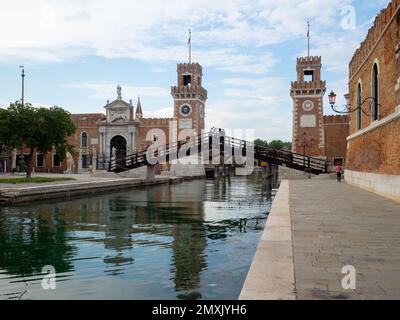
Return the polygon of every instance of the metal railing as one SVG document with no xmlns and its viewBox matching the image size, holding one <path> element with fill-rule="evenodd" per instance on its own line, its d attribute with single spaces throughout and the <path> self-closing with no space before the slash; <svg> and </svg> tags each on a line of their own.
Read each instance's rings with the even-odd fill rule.
<svg viewBox="0 0 400 320">
<path fill-rule="evenodd" d="M 187 156 L 198 154 L 208 154 L 209 160 L 213 160 L 216 155 L 228 159 L 240 155 L 246 157 L 251 154 L 257 160 L 263 161 L 279 165 L 284 165 L 294 169 L 317 174 L 328 171 L 328 162 L 323 159 L 301 155 L 287 150 L 281 150 L 254 144 L 254 143 L 216 133 L 203 133 L 189 140 L 174 142 L 159 146 L 150 146 L 149 149 L 137 152 L 122 158 L 109 158 L 103 162 L 103 166 L 107 165 L 110 171 L 119 172 L 134 169 L 146 165 L 154 165 L 154 163 L 161 163 L 160 159 L 166 163 Z"/>
</svg>

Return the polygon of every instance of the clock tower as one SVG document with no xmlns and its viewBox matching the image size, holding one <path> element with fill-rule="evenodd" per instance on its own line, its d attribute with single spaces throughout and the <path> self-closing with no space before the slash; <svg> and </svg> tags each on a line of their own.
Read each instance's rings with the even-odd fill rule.
<svg viewBox="0 0 400 320">
<path fill-rule="evenodd" d="M 207 90 L 202 87 L 202 68 L 200 64 L 196 63 L 183 63 L 177 65 L 177 85 L 171 88 L 171 94 L 174 100 L 174 118 L 177 123 L 177 130 L 178 136 L 181 131 L 185 129 L 193 129 L 198 135 L 205 127 L 205 102 L 207 98 Z"/>
<path fill-rule="evenodd" d="M 326 90 L 326 82 L 321 80 L 321 57 L 315 56 L 302 57 L 297 59 L 297 81 L 291 82 L 291 96 L 293 100 L 293 132 L 292 151 L 301 154 L 305 151 L 306 155 L 311 156 L 325 158 L 325 152 L 324 122 L 323 109 L 323 100 Z"/>
</svg>

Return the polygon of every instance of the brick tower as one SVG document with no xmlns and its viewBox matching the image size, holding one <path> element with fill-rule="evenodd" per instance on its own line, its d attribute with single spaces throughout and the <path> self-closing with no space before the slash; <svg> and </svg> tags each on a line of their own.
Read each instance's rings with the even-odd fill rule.
<svg viewBox="0 0 400 320">
<path fill-rule="evenodd" d="M 321 157 L 325 157 L 324 117 L 323 116 L 323 100 L 326 90 L 326 82 L 321 80 L 321 57 L 313 56 L 303 57 L 297 59 L 297 81 L 291 83 L 291 96 L 293 100 L 293 146 L 292 151 L 303 155 L 305 144 L 305 151 L 307 156 Z"/>
<path fill-rule="evenodd" d="M 182 129 L 191 129 L 195 130 L 197 134 L 201 134 L 201 130 L 205 128 L 205 102 L 207 98 L 207 90 L 202 87 L 202 68 L 200 64 L 196 63 L 183 63 L 177 65 L 177 72 L 178 76 L 177 81 L 177 86 L 173 86 L 171 89 L 171 94 L 174 99 L 174 117 L 177 122 L 178 135 Z"/>
</svg>

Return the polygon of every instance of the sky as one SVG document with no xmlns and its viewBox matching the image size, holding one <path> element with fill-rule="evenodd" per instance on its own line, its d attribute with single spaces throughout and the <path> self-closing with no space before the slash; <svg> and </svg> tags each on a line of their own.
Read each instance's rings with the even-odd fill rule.
<svg viewBox="0 0 400 320">
<path fill-rule="evenodd" d="M 139 95 L 145 117 L 172 117 L 173 105 L 170 89 L 177 82 L 176 63 L 188 62 L 188 29 L 192 29 L 192 60 L 203 65 L 203 86 L 209 91 L 206 106 L 206 126 L 230 129 L 255 129 L 255 136 L 269 141 L 276 139 L 291 141 L 292 132 L 292 100 L 290 96 L 290 82 L 296 80 L 296 56 L 307 56 L 307 21 L 310 21 L 310 54 L 322 56 L 322 78 L 328 82 L 324 106 L 326 114 L 332 114 L 326 95 L 333 89 L 338 95 L 338 104 L 345 104 L 343 96 L 347 92 L 348 64 L 353 54 L 365 37 L 376 15 L 388 4 L 389 0 L 250 0 L 169 0 L 134 1 L 130 0 L 13 0 L 0 0 L 0 108 L 21 98 L 20 64 L 25 66 L 25 101 L 37 106 L 60 106 L 73 113 L 103 112 L 107 100 L 113 101 L 117 97 L 116 86 L 121 84 L 123 100 L 136 102 Z"/>
</svg>

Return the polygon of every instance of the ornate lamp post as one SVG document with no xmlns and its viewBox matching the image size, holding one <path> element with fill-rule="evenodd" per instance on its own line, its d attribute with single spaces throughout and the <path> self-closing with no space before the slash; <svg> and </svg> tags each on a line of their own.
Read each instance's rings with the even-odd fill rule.
<svg viewBox="0 0 400 320">
<path fill-rule="evenodd" d="M 303 135 L 303 139 L 299 145 L 298 143 L 298 139 L 296 139 L 297 148 L 298 147 L 302 147 L 303 149 L 303 154 L 304 168 L 306 165 L 306 148 L 310 148 L 312 147 L 314 143 L 314 139 L 307 141 L 307 135 L 304 131 Z"/>
<path fill-rule="evenodd" d="M 373 106 L 380 108 L 380 104 L 377 103 L 376 98 L 372 97 L 368 97 L 359 103 L 357 107 L 353 108 L 351 107 L 349 103 L 345 105 L 344 104 L 341 108 L 335 105 L 337 96 L 334 91 L 331 91 L 331 92 L 328 97 L 329 97 L 329 102 L 333 111 L 340 114 L 348 114 L 359 111 L 359 110 L 369 117 L 372 117 L 373 113 L 372 115 Z M 366 106 L 370 106 L 368 108 L 364 107 Z M 348 98 L 346 94 L 346 99 Z"/>
</svg>

